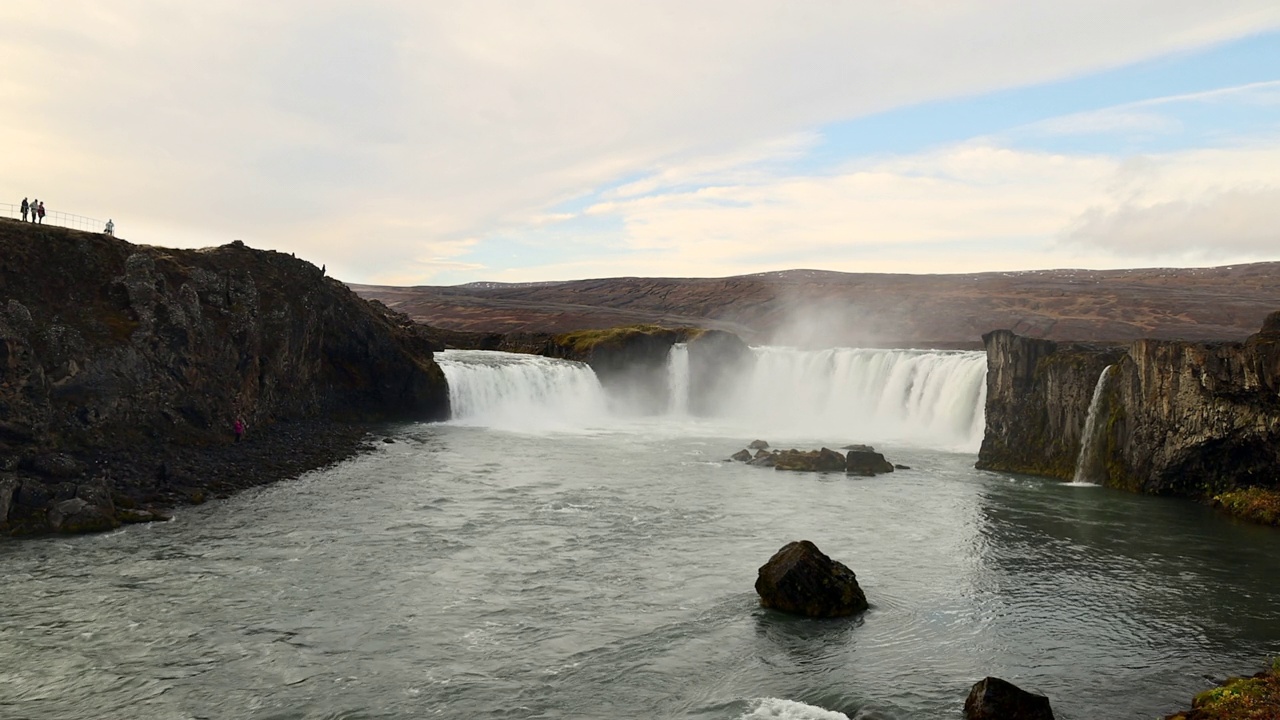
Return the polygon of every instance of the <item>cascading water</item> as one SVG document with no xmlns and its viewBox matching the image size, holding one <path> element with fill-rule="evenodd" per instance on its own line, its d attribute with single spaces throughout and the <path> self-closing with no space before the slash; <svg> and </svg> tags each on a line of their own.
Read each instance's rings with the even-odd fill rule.
<svg viewBox="0 0 1280 720">
<path fill-rule="evenodd" d="M 845 348 L 817 351 L 775 347 L 754 347 L 756 361 L 744 376 L 723 378 L 711 417 L 692 417 L 688 412 L 691 381 L 688 347 L 677 343 L 667 357 L 665 388 L 653 390 L 670 392 L 663 425 L 673 432 L 762 437 L 783 442 L 895 442 L 975 453 L 983 436 L 986 360 L 983 352 L 853 349 Z M 641 421 L 623 396 L 610 398 L 587 365 L 535 356 L 486 351 L 447 351 L 436 354 L 449 382 L 454 422 L 529 432 L 592 429 Z"/>
<path fill-rule="evenodd" d="M 534 432 L 551 429 L 583 428 L 600 422 L 607 416 L 606 396 L 593 370 L 584 364 L 532 355 L 487 351 L 446 350 L 435 354 L 448 382 L 453 419 L 462 424 L 484 425 L 503 429 Z"/>
<path fill-rule="evenodd" d="M 687 415 L 690 385 L 689 359 L 687 343 L 677 343 L 669 350 L 667 365 L 670 397 L 669 402 L 669 413 L 678 416 Z"/>
<path fill-rule="evenodd" d="M 789 436 L 833 437 L 858 442 L 890 440 L 974 452 L 980 447 L 984 426 L 986 357 L 982 352 L 859 349 L 842 348 L 814 351 L 777 347 L 757 347 L 755 368 L 722 400 L 719 414 L 750 425 L 763 433 L 778 433 Z"/>
<path fill-rule="evenodd" d="M 1081 449 L 1078 456 L 1071 485 L 1097 485 L 1099 459 L 1096 447 L 1096 427 L 1098 412 L 1106 380 L 1113 366 L 1106 366 L 1100 375 L 1091 398 L 1081 438 Z"/>
</svg>

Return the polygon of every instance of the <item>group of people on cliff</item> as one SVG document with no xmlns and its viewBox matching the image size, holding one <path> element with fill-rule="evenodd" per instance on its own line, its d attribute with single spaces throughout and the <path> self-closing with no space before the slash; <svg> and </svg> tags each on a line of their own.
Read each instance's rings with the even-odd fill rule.
<svg viewBox="0 0 1280 720">
<path fill-rule="evenodd" d="M 28 221 L 28 214 L 30 214 L 30 222 L 42 224 L 46 213 L 44 203 L 38 199 L 30 201 L 24 197 L 20 207 L 23 221 Z"/>
</svg>

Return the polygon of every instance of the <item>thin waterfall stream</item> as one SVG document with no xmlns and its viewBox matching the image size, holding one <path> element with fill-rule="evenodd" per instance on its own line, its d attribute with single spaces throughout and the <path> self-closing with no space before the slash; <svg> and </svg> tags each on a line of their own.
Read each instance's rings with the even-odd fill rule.
<svg viewBox="0 0 1280 720">
<path fill-rule="evenodd" d="M 1099 461 L 1096 438 L 1097 432 L 1096 428 L 1098 412 L 1106 381 L 1113 366 L 1109 365 L 1102 371 L 1092 394 L 1081 438 L 1081 449 L 1077 459 L 1071 485 L 1099 485 Z"/>
</svg>

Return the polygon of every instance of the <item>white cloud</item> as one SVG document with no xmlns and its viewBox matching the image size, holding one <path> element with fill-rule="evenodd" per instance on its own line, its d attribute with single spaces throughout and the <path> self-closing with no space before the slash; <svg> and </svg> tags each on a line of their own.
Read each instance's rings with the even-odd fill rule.
<svg viewBox="0 0 1280 720">
<path fill-rule="evenodd" d="M 1270 0 L 1206 4 L 1197 0 L 1090 0 L 1046 5 L 1005 0 L 959 4 L 854 2 L 826 4 L 753 0 L 618 2 L 575 1 L 434 3 L 338 0 L 225 1 L 198 5 L 147 0 L 66 0 L 57 9 L 15 2 L 0 7 L 0 132 L 6 139 L 0 177 L 13 178 L 9 193 L 35 192 L 74 213 L 115 218 L 125 238 L 156 244 L 203 244 L 212 235 L 325 260 L 332 273 L 356 281 L 417 269 L 426 282 L 443 262 L 476 265 L 463 257 L 481 246 L 456 241 L 515 233 L 562 201 L 634 179 L 613 195 L 618 202 L 688 183 L 727 183 L 725 188 L 624 207 L 639 248 L 673 247 L 690 227 L 707 233 L 706 244 L 733 244 L 745 230 L 733 212 L 716 219 L 698 210 L 718 201 L 752 203 L 751 220 L 775 238 L 798 226 L 803 246 L 816 251 L 848 221 L 843 233 L 906 242 L 923 231 L 889 227 L 891 220 L 920 215 L 948 238 L 987 227 L 974 216 L 1004 211 L 1035 217 L 1066 212 L 1058 198 L 1031 199 L 1005 182 L 999 152 L 947 158 L 966 179 L 894 177 L 892 168 L 824 180 L 795 178 L 771 188 L 758 163 L 802 148 L 815 127 L 900 105 L 1067 77 L 1279 27 L 1280 7 Z M 1040 187 L 1066 182 L 1050 157 L 1037 162 L 1051 173 Z M 879 208 L 846 199 L 859 194 L 886 198 Z M 977 191 L 985 161 L 989 192 Z M 911 197 L 941 197 L 927 208 Z M 811 216 L 786 215 L 787 208 L 804 208 Z"/>
</svg>

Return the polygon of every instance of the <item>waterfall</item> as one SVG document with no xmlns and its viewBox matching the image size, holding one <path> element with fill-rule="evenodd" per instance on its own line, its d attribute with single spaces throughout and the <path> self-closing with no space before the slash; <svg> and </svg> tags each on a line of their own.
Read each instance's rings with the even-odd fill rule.
<svg viewBox="0 0 1280 720">
<path fill-rule="evenodd" d="M 721 401 L 719 415 L 750 425 L 763 433 L 847 439 L 851 442 L 894 441 L 974 452 L 980 447 L 984 426 L 986 355 L 980 351 L 938 351 L 835 348 L 818 352 L 777 347 L 756 347 L 756 364 L 747 377 L 740 378 Z"/>
<path fill-rule="evenodd" d="M 669 382 L 669 413 L 678 416 L 687 415 L 690 384 L 690 378 L 688 348 L 686 343 L 675 343 L 668 353 L 667 367 Z"/>
<path fill-rule="evenodd" d="M 1077 460 L 1071 484 L 1086 485 L 1097 485 L 1097 474 L 1093 472 L 1098 464 L 1096 445 L 1096 426 L 1098 412 L 1106 380 L 1113 366 L 1108 366 L 1103 369 L 1095 386 L 1090 402 L 1081 438 L 1081 448 Z"/>
<path fill-rule="evenodd" d="M 691 417 L 688 412 L 691 381 L 689 348 L 682 343 L 671 347 L 666 364 L 665 387 L 639 388 L 644 392 L 670 392 L 661 426 L 673 432 L 703 432 L 766 438 L 783 442 L 822 442 L 830 444 L 891 442 L 976 453 L 984 430 L 986 355 L 979 351 L 884 350 L 840 348 L 816 351 L 776 347 L 753 347 L 755 359 L 740 376 L 723 376 L 716 384 L 709 417 Z M 581 363 L 513 353 L 451 350 L 435 354 L 449 384 L 454 423 L 476 425 L 523 432 L 596 429 L 644 422 L 626 396 L 638 387 L 622 384 L 609 397 L 590 367 Z"/>
<path fill-rule="evenodd" d="M 533 432 L 564 428 L 581 428 L 601 421 L 607 414 L 605 394 L 594 372 L 584 364 L 532 355 L 487 351 L 447 350 L 436 353 L 435 357 L 448 381 L 453 420 L 462 423 Z"/>
</svg>

